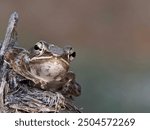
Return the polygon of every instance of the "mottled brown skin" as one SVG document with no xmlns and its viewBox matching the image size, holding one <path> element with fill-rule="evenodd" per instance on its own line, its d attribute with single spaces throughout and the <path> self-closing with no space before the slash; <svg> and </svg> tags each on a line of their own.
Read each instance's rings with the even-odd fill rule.
<svg viewBox="0 0 150 130">
<path fill-rule="evenodd" d="M 34 84 L 45 90 L 60 91 L 63 95 L 70 96 L 79 96 L 81 92 L 81 88 L 79 84 L 75 81 L 75 74 L 69 70 L 70 65 L 71 61 L 75 58 L 76 54 L 73 50 L 72 47 L 68 46 L 61 48 L 53 44 L 49 44 L 44 41 L 39 41 L 30 49 L 28 51 L 24 49 L 20 48 L 15 48 L 11 49 L 5 53 L 4 58 L 5 60 L 15 72 L 19 74 L 29 80 L 33 81 Z"/>
</svg>

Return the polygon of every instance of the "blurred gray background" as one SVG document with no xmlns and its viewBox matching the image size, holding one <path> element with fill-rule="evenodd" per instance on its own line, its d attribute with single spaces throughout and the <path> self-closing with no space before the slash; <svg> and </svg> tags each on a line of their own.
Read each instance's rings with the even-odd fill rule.
<svg viewBox="0 0 150 130">
<path fill-rule="evenodd" d="M 63 46 L 67 44 L 72 45 L 75 49 L 77 53 L 77 58 L 72 62 L 71 68 L 76 74 L 78 82 L 82 85 L 82 95 L 74 100 L 79 107 L 83 107 L 83 112 L 150 112 L 150 1 L 144 0 L 93 0 L 82 0 L 78 1 L 72 0 L 34 0 L 30 1 L 20 0 L 0 0 L 0 39 L 3 41 L 9 16 L 13 11 L 17 11 L 20 17 L 17 29 L 18 30 L 20 46 L 24 47 L 28 50 L 35 43 L 40 40 L 44 40 L 50 42 L 55 42 L 58 46 Z"/>
</svg>

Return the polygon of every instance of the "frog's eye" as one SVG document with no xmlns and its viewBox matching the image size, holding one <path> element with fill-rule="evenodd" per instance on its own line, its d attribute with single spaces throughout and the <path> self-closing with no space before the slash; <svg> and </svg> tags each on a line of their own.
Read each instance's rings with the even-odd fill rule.
<svg viewBox="0 0 150 130">
<path fill-rule="evenodd" d="M 41 50 L 41 47 L 40 49 L 38 45 L 35 45 L 34 48 L 36 50 Z"/>
<path fill-rule="evenodd" d="M 40 41 L 36 43 L 30 51 L 31 51 L 31 54 L 35 56 L 35 55 L 38 56 L 42 55 L 44 53 L 45 47 L 45 43 L 44 45 L 43 41 Z"/>
<path fill-rule="evenodd" d="M 76 52 L 74 50 L 72 53 L 71 52 L 69 56 L 73 58 L 77 57 L 76 56 Z"/>
<path fill-rule="evenodd" d="M 67 53 L 69 61 L 70 60 L 71 61 L 76 57 L 76 53 L 72 47 L 70 46 L 65 46 L 65 52 Z"/>
<path fill-rule="evenodd" d="M 40 42 L 39 42 L 35 44 L 34 49 L 35 50 L 39 50 L 40 52 L 43 48 L 43 44 Z"/>
<path fill-rule="evenodd" d="M 72 61 L 76 56 L 76 52 L 74 51 L 72 51 L 69 55 L 69 59 Z"/>
</svg>

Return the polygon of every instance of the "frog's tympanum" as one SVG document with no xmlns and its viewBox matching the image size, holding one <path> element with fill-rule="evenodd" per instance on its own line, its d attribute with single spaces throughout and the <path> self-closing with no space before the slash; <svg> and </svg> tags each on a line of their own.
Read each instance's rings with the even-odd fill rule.
<svg viewBox="0 0 150 130">
<path fill-rule="evenodd" d="M 68 95 L 79 96 L 81 92 L 81 88 L 79 84 L 75 81 L 75 74 L 69 70 L 70 65 L 71 61 L 75 58 L 76 54 L 72 47 L 68 46 L 61 48 L 53 44 L 50 44 L 44 41 L 39 41 L 30 49 L 28 51 L 22 48 L 18 48 L 16 47 L 7 51 L 4 56 L 5 61 L 9 64 L 12 69 L 18 74 L 33 82 L 35 86 L 39 86 L 43 89 L 45 90 L 60 91 L 63 93 L 61 94 Z"/>
</svg>

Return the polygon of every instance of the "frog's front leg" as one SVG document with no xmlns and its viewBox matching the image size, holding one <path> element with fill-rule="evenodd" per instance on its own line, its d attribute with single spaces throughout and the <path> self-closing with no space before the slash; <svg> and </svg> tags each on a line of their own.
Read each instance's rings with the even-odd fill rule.
<svg viewBox="0 0 150 130">
<path fill-rule="evenodd" d="M 73 72 L 69 71 L 66 75 L 65 79 L 66 81 L 66 82 L 62 90 L 62 93 L 65 95 L 73 96 L 71 95 L 75 96 L 79 96 L 81 93 L 81 86 L 76 82 L 75 78 L 75 74 Z"/>
<path fill-rule="evenodd" d="M 13 70 L 17 73 L 19 74 L 28 80 L 30 80 L 34 82 L 34 84 L 39 84 L 40 82 L 40 80 L 39 80 L 33 75 L 32 74 L 30 71 L 30 66 L 29 68 L 30 60 L 29 56 L 24 54 L 23 52 L 22 55 L 21 53 L 18 57 L 18 60 L 15 60 L 12 66 L 13 66 Z"/>
</svg>

